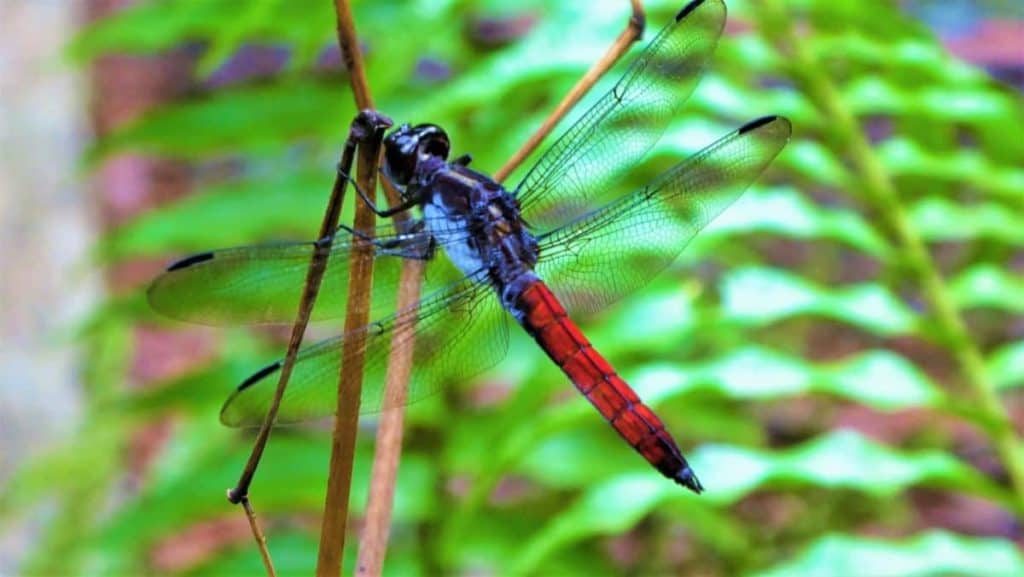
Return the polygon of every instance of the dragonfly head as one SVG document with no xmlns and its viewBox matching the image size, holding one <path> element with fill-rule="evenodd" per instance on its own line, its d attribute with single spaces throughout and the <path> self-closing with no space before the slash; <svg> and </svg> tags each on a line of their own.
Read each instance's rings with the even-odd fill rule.
<svg viewBox="0 0 1024 577">
<path fill-rule="evenodd" d="M 449 153 L 450 143 L 447 135 L 443 129 L 434 124 L 422 124 L 414 126 L 403 124 L 389 134 L 385 139 L 384 170 L 396 185 L 404 186 L 417 183 L 418 179 L 424 176 L 423 172 L 429 165 L 440 166 L 446 161 Z"/>
</svg>

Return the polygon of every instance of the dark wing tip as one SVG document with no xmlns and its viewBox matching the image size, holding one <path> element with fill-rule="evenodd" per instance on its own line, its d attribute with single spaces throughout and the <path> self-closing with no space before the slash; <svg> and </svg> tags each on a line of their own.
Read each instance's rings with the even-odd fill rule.
<svg viewBox="0 0 1024 577">
<path fill-rule="evenodd" d="M 701 494 L 704 490 L 704 488 L 692 470 L 688 465 L 685 465 L 673 478 L 677 483 L 689 489 L 697 494 Z"/>
<path fill-rule="evenodd" d="M 686 17 L 692 11 L 702 4 L 706 0 L 692 0 L 687 4 L 676 14 L 675 21 L 679 21 Z"/>
<path fill-rule="evenodd" d="M 168 266 L 166 270 L 168 272 L 186 268 L 205 261 L 211 260 L 215 257 L 213 252 L 204 252 L 187 257 L 177 261 Z"/>
<path fill-rule="evenodd" d="M 243 381 L 238 387 L 236 393 L 239 393 L 250 387 L 270 374 L 280 369 L 282 364 L 281 361 L 277 361 L 265 367 L 264 367 Z"/>
<path fill-rule="evenodd" d="M 205 252 L 192 255 L 181 259 L 170 264 L 161 275 L 157 276 L 146 289 L 147 299 L 151 307 L 165 316 L 179 320 L 193 320 L 186 317 L 181 317 L 177 307 L 177 299 L 174 294 L 168 295 L 166 289 L 167 285 L 174 285 L 176 276 L 169 274 L 215 258 L 214 252 Z"/>
<path fill-rule="evenodd" d="M 264 367 L 243 381 L 223 404 L 219 415 L 221 423 L 230 427 L 246 426 L 237 420 L 232 418 L 228 415 L 230 407 L 237 397 L 246 390 L 269 375 L 279 370 L 282 364 L 281 361 L 277 361 L 265 367 Z"/>
<path fill-rule="evenodd" d="M 743 134 L 754 130 L 767 124 L 774 122 L 781 118 L 786 124 L 790 123 L 784 117 L 780 117 L 776 115 L 772 115 L 768 116 L 765 116 L 751 121 L 742 126 L 737 130 L 737 134 Z"/>
<path fill-rule="evenodd" d="M 222 406 L 219 415 L 219 419 L 221 424 L 228 427 L 239 427 L 239 423 L 234 419 L 230 418 L 228 414 L 229 408 L 234 400 L 240 392 L 240 389 L 236 389 L 226 400 Z"/>
</svg>

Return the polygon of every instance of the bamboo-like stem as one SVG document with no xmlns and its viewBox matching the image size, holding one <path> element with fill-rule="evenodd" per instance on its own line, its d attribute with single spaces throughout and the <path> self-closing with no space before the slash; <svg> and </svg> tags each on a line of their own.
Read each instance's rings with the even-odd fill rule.
<svg viewBox="0 0 1024 577">
<path fill-rule="evenodd" d="M 344 332 L 348 335 L 343 344 L 341 368 L 338 377 L 338 391 L 329 472 L 318 559 L 317 576 L 335 576 L 340 573 L 347 523 L 349 498 L 354 457 L 365 355 L 365 337 L 357 330 L 369 323 L 370 300 L 374 249 L 370 238 L 363 236 L 355 240 L 351 258 L 348 292 L 348 304 Z M 376 169 L 380 151 L 378 138 L 374 146 L 363 145 L 360 150 L 357 173 L 358 186 L 365 190 L 374 190 L 376 183 Z M 358 203 L 353 227 L 364 235 L 372 234 L 376 215 L 362 203 Z"/>
<path fill-rule="evenodd" d="M 540 144 L 563 118 L 629 48 L 631 44 L 642 37 L 645 26 L 645 14 L 640 0 L 630 0 L 632 13 L 626 27 L 600 59 L 593 65 L 567 94 L 537 130 L 527 141 L 494 175 L 496 181 L 503 182 Z"/>
<path fill-rule="evenodd" d="M 786 49 L 791 59 L 789 65 L 791 74 L 829 123 L 860 177 L 863 200 L 879 215 L 903 249 L 902 255 L 930 305 L 936 326 L 943 341 L 950 347 L 967 383 L 979 403 L 983 417 L 981 425 L 989 432 L 1011 482 L 1019 514 L 1024 514 L 1024 456 L 1010 418 L 986 372 L 981 353 L 973 340 L 944 280 L 925 243 L 911 223 L 890 176 L 869 143 L 861 127 L 825 69 L 805 50 L 783 9 L 773 0 L 763 0 L 764 29 L 769 38 Z"/>
<path fill-rule="evenodd" d="M 375 108 L 365 73 L 365 70 L 353 19 L 348 0 L 334 0 L 337 36 L 342 58 L 348 72 L 351 86 L 356 104 L 358 109 L 363 110 Z"/>
<path fill-rule="evenodd" d="M 404 417 L 403 406 L 407 391 L 407 384 L 411 375 L 413 347 L 408 345 L 398 349 L 392 348 L 385 384 L 385 396 L 394 407 L 381 413 L 377 432 L 370 488 L 365 519 L 356 567 L 356 574 L 362 576 L 376 576 L 381 574 L 389 536 L 393 501 L 402 445 Z M 409 259 L 403 263 L 397 304 L 398 310 L 403 310 L 415 304 L 419 297 L 424 265 L 423 261 Z M 392 343 L 412 340 L 413 325 L 400 327 L 392 337 Z"/>
<path fill-rule="evenodd" d="M 318 577 L 334 577 L 340 574 L 346 535 L 348 511 L 365 353 L 365 338 L 355 331 L 368 323 L 372 283 L 373 249 L 367 235 L 356 239 L 351 256 L 347 308 L 344 330 L 346 334 L 357 336 L 345 340 L 338 383 L 338 395 L 332 442 L 327 490 L 323 515 L 316 573 Z M 335 0 L 338 42 L 347 67 L 357 107 L 362 110 L 373 109 L 373 103 L 366 79 L 352 15 L 347 0 Z M 357 186 L 372 196 L 376 190 L 376 174 L 383 132 L 379 131 L 372 143 L 365 143 L 360 147 L 357 174 Z M 355 202 L 354 228 L 366 235 L 372 234 L 376 216 L 365 203 Z"/>
<path fill-rule="evenodd" d="M 402 445 L 404 421 L 404 403 L 412 370 L 414 343 L 413 326 L 400 328 L 393 336 L 385 381 L 385 398 L 390 400 L 390 408 L 382 413 L 378 425 L 366 512 L 356 565 L 356 574 L 363 576 L 381 575 L 389 537 L 394 496 Z M 407 258 L 402 265 L 396 310 L 405 310 L 415 305 L 419 298 L 424 268 L 424 262 Z M 382 183 L 389 206 L 397 206 L 401 201 L 399 193 L 384 179 Z M 407 212 L 396 214 L 394 218 L 399 230 L 410 220 Z M 398 350 L 394 344 L 402 341 L 406 345 Z"/>
</svg>

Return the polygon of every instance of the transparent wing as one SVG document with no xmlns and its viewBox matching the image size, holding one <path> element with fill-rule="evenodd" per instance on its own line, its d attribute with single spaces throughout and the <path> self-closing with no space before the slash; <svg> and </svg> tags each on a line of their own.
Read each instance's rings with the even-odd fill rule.
<svg viewBox="0 0 1024 577">
<path fill-rule="evenodd" d="M 494 365 L 504 357 L 508 344 L 507 316 L 483 274 L 459 281 L 429 295 L 419 303 L 358 330 L 366 339 L 365 373 L 360 412 L 369 413 L 398 406 L 398 401 L 384 397 L 384 376 L 394 334 L 416 335 L 397 342 L 396 348 L 413 347 L 413 373 L 405 403 L 410 403 L 436 392 L 444 382 L 465 380 Z M 321 418 L 334 414 L 342 345 L 356 333 L 349 333 L 300 350 L 282 405 L 278 422 L 284 424 Z M 228 426 L 258 426 L 263 419 L 275 390 L 280 369 L 280 361 L 261 370 L 245 381 L 227 401 L 221 411 L 221 421 Z"/>
<path fill-rule="evenodd" d="M 212 325 L 275 323 L 291 323 L 295 320 L 314 246 L 311 241 L 257 245 L 225 249 L 197 254 L 174 263 L 150 285 L 147 295 L 151 306 L 160 313 L 179 320 Z M 378 236 L 371 312 L 382 317 L 382 307 L 393 307 L 402 258 L 422 258 L 430 245 L 430 237 L 425 231 L 405 234 Z M 346 305 L 350 258 L 354 238 L 349 233 L 339 231 L 332 245 L 326 270 L 312 315 L 313 321 L 343 317 Z M 446 259 L 432 259 L 428 266 L 428 278 L 444 283 L 459 278 L 438 262 Z M 459 235 L 450 235 L 449 241 L 457 240 Z M 391 224 L 380 229 L 391 230 Z"/>
<path fill-rule="evenodd" d="M 695 235 L 737 199 L 779 153 L 788 141 L 792 130 L 789 121 L 781 117 L 766 117 L 749 123 L 666 172 L 645 187 L 540 237 L 540 258 L 536 269 L 571 312 L 587 314 L 598 311 L 627 294 L 643 286 L 675 259 Z"/>
<path fill-rule="evenodd" d="M 726 13 L 725 5 L 719 0 L 694 0 L 681 10 L 675 21 L 666 26 L 634 60 L 622 78 L 554 143 L 515 189 L 525 220 L 540 231 L 548 230 L 578 217 L 613 199 L 611 187 L 623 170 L 636 164 L 659 139 L 670 119 L 692 92 L 709 57 L 714 50 L 724 25 Z"/>
</svg>

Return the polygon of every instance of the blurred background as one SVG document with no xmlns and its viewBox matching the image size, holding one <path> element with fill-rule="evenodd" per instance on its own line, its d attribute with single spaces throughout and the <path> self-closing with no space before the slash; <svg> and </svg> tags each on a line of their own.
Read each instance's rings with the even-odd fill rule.
<svg viewBox="0 0 1024 577">
<path fill-rule="evenodd" d="M 662 416 L 709 488 L 699 499 L 668 483 L 633 454 L 524 336 L 514 336 L 508 360 L 489 373 L 410 407 L 386 574 L 560 574 L 872 576 L 1024 574 L 1024 456 L 1018 436 L 1024 426 L 1024 43 L 1024 6 L 1014 1 L 735 1 L 711 69 L 661 143 L 623 185 L 623 192 L 751 118 L 776 112 L 793 119 L 794 140 L 745 197 L 703 233 L 657 282 L 583 324 L 588 336 Z M 194 327 L 161 319 L 146 306 L 143 288 L 172 259 L 190 252 L 274 239 L 310 239 L 315 233 L 354 106 L 335 40 L 331 1 L 257 1 L 1 0 L 0 5 L 0 241 L 0 575 L 251 575 L 263 572 L 244 519 L 222 496 L 241 470 L 253 433 L 221 427 L 219 406 L 239 381 L 280 354 L 287 331 Z M 630 10 L 626 1 L 371 1 L 353 4 L 376 106 L 398 121 L 441 123 L 450 133 L 455 153 L 471 152 L 477 170 L 497 170 L 624 26 Z M 327 428 L 283 428 L 273 438 L 252 492 L 282 574 L 312 573 L 328 458 Z M 375 417 L 361 422 L 353 494 L 355 547 L 368 482 Z M 648 39 L 678 11 L 682 0 L 647 1 Z"/>
</svg>

